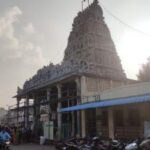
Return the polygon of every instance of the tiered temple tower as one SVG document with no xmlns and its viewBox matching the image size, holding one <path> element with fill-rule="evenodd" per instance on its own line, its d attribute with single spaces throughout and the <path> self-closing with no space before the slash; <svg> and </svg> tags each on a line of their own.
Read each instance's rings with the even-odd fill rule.
<svg viewBox="0 0 150 150">
<path fill-rule="evenodd" d="M 78 13 L 77 17 L 75 17 L 72 27 L 72 30 L 69 36 L 64 58 L 61 64 L 56 65 L 50 64 L 37 71 L 37 74 L 33 76 L 30 80 L 26 81 L 24 85 L 24 90 L 33 89 L 47 83 L 47 84 L 57 78 L 64 77 L 68 74 L 71 74 L 73 71 L 75 74 L 86 75 L 90 75 L 108 79 L 113 80 L 119 80 L 121 81 L 126 79 L 126 76 L 122 68 L 120 60 L 117 54 L 116 49 L 111 37 L 110 32 L 104 20 L 102 8 L 98 4 L 98 0 L 94 0 L 94 2 L 81 12 Z"/>
<path fill-rule="evenodd" d="M 118 79 L 124 79 L 125 77 L 125 73 L 123 72 L 119 57 L 118 56 L 116 52 L 115 46 L 112 40 L 109 29 L 105 23 L 103 15 L 103 12 L 101 8 L 98 4 L 98 0 L 94 0 L 94 2 L 87 8 L 83 11 L 78 13 L 77 17 L 75 17 L 72 27 L 72 30 L 68 39 L 68 43 L 67 47 L 65 51 L 64 61 L 69 61 L 71 65 L 75 65 L 79 66 L 81 72 L 92 74 L 107 78 Z"/>
<path fill-rule="evenodd" d="M 65 52 L 64 58 L 61 64 L 55 65 L 52 63 L 38 70 L 36 74 L 24 83 L 23 89 L 18 88 L 17 96 L 13 96 L 17 99 L 17 127 L 19 124 L 19 111 L 21 111 L 19 103 L 22 99 L 26 99 L 26 105 L 27 106 L 23 107 L 24 113 L 24 122 L 25 128 L 32 125 L 36 134 L 38 128 L 39 128 L 41 121 L 44 125 L 46 121 L 51 121 L 54 126 L 53 132 L 55 138 L 58 132 L 59 139 L 63 133 L 63 134 L 66 139 L 66 134 L 64 131 L 68 130 L 67 136 L 73 136 L 77 134 L 82 135 L 83 137 L 87 134 L 96 132 L 98 128 L 101 129 L 99 122 L 96 120 L 96 116 L 100 116 L 100 112 L 94 109 L 93 108 L 92 113 L 89 111 L 82 110 L 82 112 L 76 111 L 78 112 L 67 114 L 61 114 L 60 111 L 61 109 L 76 105 L 80 105 L 82 103 L 92 102 L 96 100 L 101 100 L 100 96 L 102 91 L 121 85 L 126 83 L 126 76 L 122 68 L 120 60 L 118 56 L 108 28 L 104 20 L 103 13 L 101 8 L 98 4 L 98 0 L 94 0 L 94 2 L 81 12 L 79 12 L 73 23 L 71 32 L 68 39 L 68 43 Z M 33 99 L 34 103 L 33 108 L 33 120 L 29 121 L 29 99 Z M 44 115 L 41 111 L 43 108 L 46 110 Z M 57 129 L 57 132 L 54 130 Z"/>
</svg>

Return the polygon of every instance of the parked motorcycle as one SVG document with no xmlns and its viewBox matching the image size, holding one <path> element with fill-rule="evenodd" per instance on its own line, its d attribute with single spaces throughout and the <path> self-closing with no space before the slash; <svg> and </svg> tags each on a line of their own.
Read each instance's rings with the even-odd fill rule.
<svg viewBox="0 0 150 150">
<path fill-rule="evenodd" d="M 107 146 L 107 150 L 124 150 L 126 145 L 127 144 L 120 140 L 109 140 L 109 145 Z"/>
<path fill-rule="evenodd" d="M 121 140 L 102 140 L 98 137 L 89 138 L 89 137 L 87 138 L 83 138 L 77 139 L 75 138 L 64 141 L 57 142 L 56 145 L 56 149 L 59 150 L 140 150 L 140 148 L 144 147 L 144 146 L 149 144 L 150 147 L 150 140 L 148 141 L 143 142 L 140 146 L 140 144 L 142 140 L 138 139 L 133 141 L 131 141 L 127 143 Z M 144 149 L 146 150 L 150 150 L 150 149 Z"/>
<path fill-rule="evenodd" d="M 140 147 L 142 150 L 150 150 L 150 139 L 146 139 L 148 140 L 143 140 L 145 141 L 141 142 Z"/>
<path fill-rule="evenodd" d="M 58 150 L 66 150 L 67 145 L 66 145 L 64 141 L 57 141 L 55 144 L 55 148 Z"/>
<path fill-rule="evenodd" d="M 132 142 L 126 145 L 125 150 L 141 150 L 141 146 L 140 145 L 142 141 L 142 139 L 137 139 Z"/>
</svg>

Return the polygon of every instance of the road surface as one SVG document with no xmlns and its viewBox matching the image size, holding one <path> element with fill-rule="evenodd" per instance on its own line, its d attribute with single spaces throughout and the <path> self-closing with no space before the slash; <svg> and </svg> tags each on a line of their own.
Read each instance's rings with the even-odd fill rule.
<svg viewBox="0 0 150 150">
<path fill-rule="evenodd" d="M 12 144 L 11 148 L 10 146 L 11 150 L 54 150 L 56 149 L 52 146 L 46 146 L 35 144 L 23 144 L 14 146 Z"/>
</svg>

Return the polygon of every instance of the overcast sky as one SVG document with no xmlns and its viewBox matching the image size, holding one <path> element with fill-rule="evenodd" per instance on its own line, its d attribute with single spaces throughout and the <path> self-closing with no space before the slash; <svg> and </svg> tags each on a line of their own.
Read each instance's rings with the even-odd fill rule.
<svg viewBox="0 0 150 150">
<path fill-rule="evenodd" d="M 81 9 L 81 0 L 0 0 L 0 75 L 0 106 L 7 106 L 15 103 L 15 99 L 10 98 L 16 94 L 17 86 L 22 86 L 25 80 L 29 78 L 36 73 L 36 71 L 44 65 L 46 65 L 50 62 L 57 63 L 61 62 L 64 54 L 64 50 L 67 44 L 67 39 L 71 30 L 73 19 Z M 142 63 L 146 62 L 147 57 L 150 56 L 150 37 L 134 30 L 123 24 L 113 17 L 104 9 L 104 14 L 105 20 L 111 32 L 112 37 L 116 46 L 117 52 L 121 59 L 123 67 L 126 73 L 128 78 L 136 79 L 136 75 Z M 150 0 L 145 0 L 99 0 L 100 4 L 101 4 L 116 17 L 127 24 L 137 29 L 150 35 Z M 86 7 L 87 3 L 84 3 L 84 7 Z"/>
</svg>

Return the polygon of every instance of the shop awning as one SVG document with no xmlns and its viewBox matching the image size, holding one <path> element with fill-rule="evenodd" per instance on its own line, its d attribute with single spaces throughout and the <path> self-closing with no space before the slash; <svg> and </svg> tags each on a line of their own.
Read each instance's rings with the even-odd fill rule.
<svg viewBox="0 0 150 150">
<path fill-rule="evenodd" d="M 91 102 L 87 103 L 74 106 L 60 109 L 59 112 L 67 112 L 81 110 L 89 109 L 94 108 L 110 107 L 112 106 L 123 105 L 138 103 L 150 102 L 150 94 L 148 95 L 135 96 L 131 97 L 119 98 L 114 99 L 104 100 L 93 102 Z"/>
</svg>

